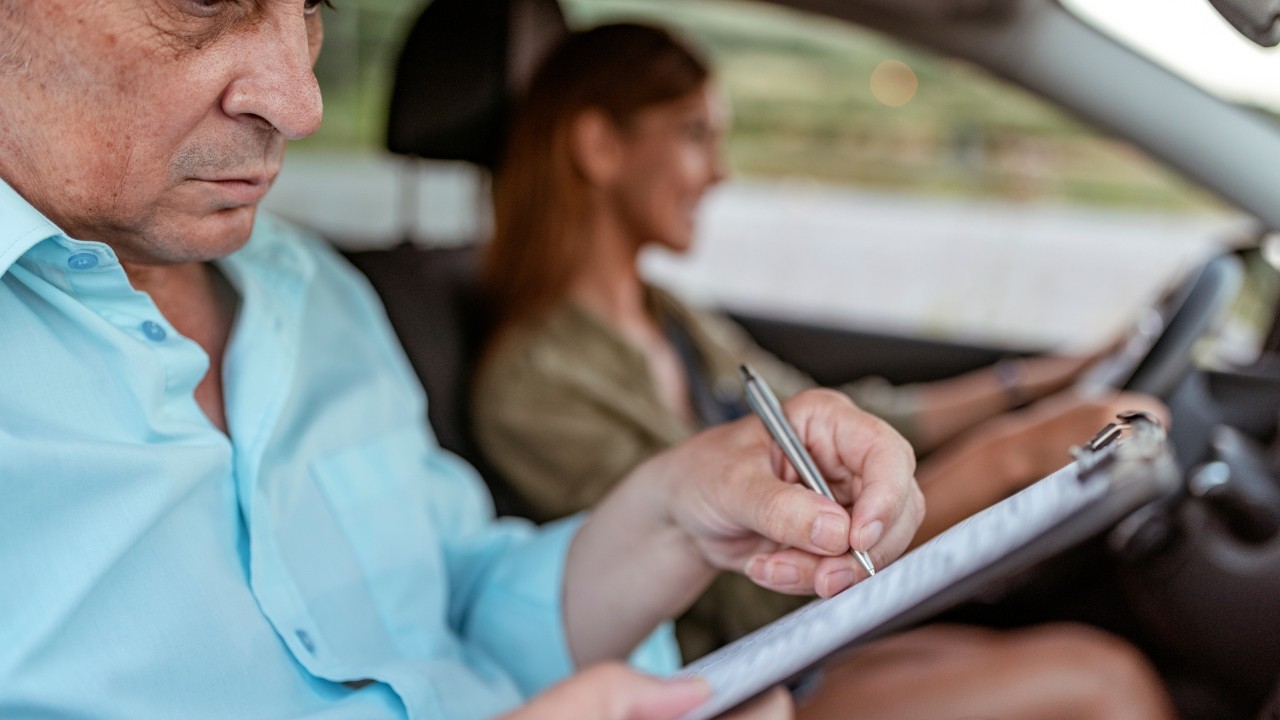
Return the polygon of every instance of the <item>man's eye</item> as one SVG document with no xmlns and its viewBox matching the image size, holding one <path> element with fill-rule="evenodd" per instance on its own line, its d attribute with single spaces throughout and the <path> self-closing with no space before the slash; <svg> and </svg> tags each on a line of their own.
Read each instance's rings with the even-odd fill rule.
<svg viewBox="0 0 1280 720">
<path fill-rule="evenodd" d="M 306 13 L 311 14 L 317 12 L 322 6 L 333 10 L 333 6 L 331 0 L 304 0 L 304 9 Z"/>
<path fill-rule="evenodd" d="M 187 6 L 192 14 L 209 17 L 215 15 L 226 4 L 226 0 L 183 0 L 183 5 Z"/>
</svg>

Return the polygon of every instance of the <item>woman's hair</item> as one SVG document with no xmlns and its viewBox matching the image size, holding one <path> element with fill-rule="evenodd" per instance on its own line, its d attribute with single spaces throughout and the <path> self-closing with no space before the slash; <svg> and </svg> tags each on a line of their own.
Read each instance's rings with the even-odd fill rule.
<svg viewBox="0 0 1280 720">
<path fill-rule="evenodd" d="M 601 111 L 615 126 L 625 129 L 641 110 L 686 96 L 703 85 L 710 74 L 708 64 L 690 47 L 662 28 L 626 23 L 601 26 L 571 34 L 549 54 L 531 80 L 508 135 L 504 158 L 495 180 L 494 197 L 495 219 L 494 235 L 485 257 L 482 280 L 496 332 L 548 309 L 564 296 L 584 257 L 587 239 L 581 229 L 587 210 L 587 185 L 572 156 L 570 140 L 572 122 L 585 110 Z"/>
</svg>

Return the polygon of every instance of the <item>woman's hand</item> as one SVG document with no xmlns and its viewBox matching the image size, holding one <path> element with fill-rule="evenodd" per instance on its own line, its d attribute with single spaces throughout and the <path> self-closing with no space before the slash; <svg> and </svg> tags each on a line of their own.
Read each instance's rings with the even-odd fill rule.
<svg viewBox="0 0 1280 720">
<path fill-rule="evenodd" d="M 971 429 L 953 443 L 929 456 L 921 466 L 920 480 L 928 499 L 929 511 L 913 543 L 921 544 L 961 520 L 1022 489 L 1071 462 L 1071 447 L 1083 445 L 1120 413 L 1134 411 L 1148 412 L 1167 425 L 1170 418 L 1168 407 L 1152 396 L 1128 392 L 1119 392 L 1101 396 L 1085 395 L 1069 389 L 1039 401 L 1020 411 L 1007 413 Z"/>
<path fill-rule="evenodd" d="M 1168 427 L 1171 420 L 1169 409 L 1156 397 L 1140 393 L 1121 391 L 1101 395 L 1083 394 L 1070 389 L 1042 400 L 1021 411 L 1001 418 L 997 454 L 992 456 L 1000 457 L 1005 494 L 1014 493 L 1071 461 L 1070 447 L 1082 445 L 1121 413 L 1139 411 L 1151 414 Z"/>
</svg>

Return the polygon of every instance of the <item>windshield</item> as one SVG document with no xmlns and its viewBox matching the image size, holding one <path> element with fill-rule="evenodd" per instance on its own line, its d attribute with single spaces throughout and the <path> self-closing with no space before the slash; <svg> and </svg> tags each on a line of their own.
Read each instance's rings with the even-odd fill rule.
<svg viewBox="0 0 1280 720">
<path fill-rule="evenodd" d="M 1064 6 L 1134 49 L 1202 88 L 1229 101 L 1261 108 L 1273 114 L 1280 113 L 1280 48 L 1261 48 L 1242 36 L 1205 0 L 1060 0 Z"/>
</svg>

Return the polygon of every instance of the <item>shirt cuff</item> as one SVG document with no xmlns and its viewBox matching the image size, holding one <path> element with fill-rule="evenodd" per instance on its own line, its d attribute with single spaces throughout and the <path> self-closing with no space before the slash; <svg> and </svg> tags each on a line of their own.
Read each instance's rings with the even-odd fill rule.
<svg viewBox="0 0 1280 720">
<path fill-rule="evenodd" d="M 660 676 L 672 675 L 681 667 L 682 661 L 675 633 L 673 622 L 665 622 L 657 627 L 633 652 L 629 658 L 629 664 L 638 670 Z"/>
</svg>

